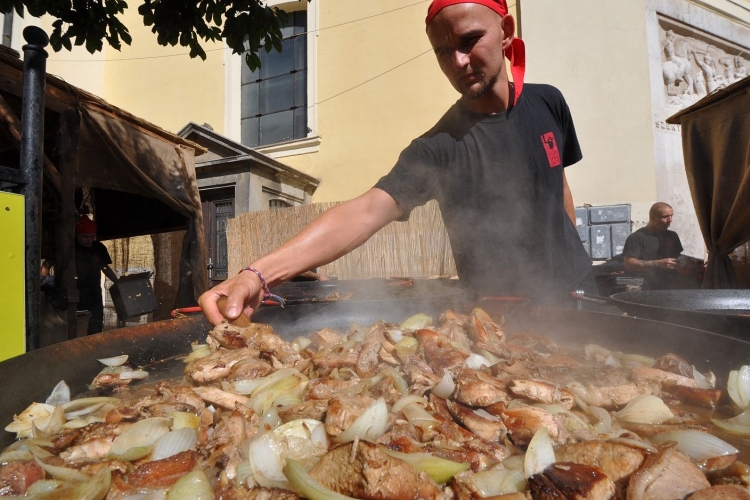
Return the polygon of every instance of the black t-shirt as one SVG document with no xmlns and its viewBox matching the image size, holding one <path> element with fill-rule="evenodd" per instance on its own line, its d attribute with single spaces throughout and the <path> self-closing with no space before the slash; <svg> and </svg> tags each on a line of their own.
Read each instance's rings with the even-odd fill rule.
<svg viewBox="0 0 750 500">
<path fill-rule="evenodd" d="M 403 220 L 407 220 L 412 209 L 432 199 L 437 199 L 449 235 L 459 275 L 465 286 L 482 295 L 517 295 L 540 299 L 556 297 L 575 287 L 591 270 L 591 262 L 578 236 L 576 229 L 564 210 L 563 197 L 563 168 L 579 161 L 582 157 L 569 110 L 561 93 L 552 86 L 527 84 L 520 99 L 510 111 L 494 115 L 477 114 L 468 110 L 459 102 L 452 106 L 435 127 L 405 149 L 391 172 L 374 186 L 391 195 L 404 213 Z"/>
<path fill-rule="evenodd" d="M 650 261 L 668 258 L 678 258 L 683 250 L 679 236 L 675 232 L 668 230 L 661 232 L 652 232 L 644 227 L 631 234 L 627 239 L 622 253 L 623 257 L 633 257 L 645 261 Z M 679 287 L 677 271 L 673 270 L 656 268 L 648 268 L 639 275 L 645 276 L 644 289 L 656 290 L 663 289 L 671 289 Z"/>
<path fill-rule="evenodd" d="M 75 250 L 75 260 L 78 290 L 83 290 L 97 289 L 101 294 L 101 271 L 103 267 L 112 263 L 111 258 L 106 247 L 100 241 L 94 241 L 91 247 L 86 247 L 76 243 Z"/>
</svg>

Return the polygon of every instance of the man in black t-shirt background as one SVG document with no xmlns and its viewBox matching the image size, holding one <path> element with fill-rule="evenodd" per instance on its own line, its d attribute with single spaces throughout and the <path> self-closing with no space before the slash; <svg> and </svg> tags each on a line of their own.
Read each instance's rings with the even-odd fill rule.
<svg viewBox="0 0 750 500">
<path fill-rule="evenodd" d="M 559 300 L 575 289 L 596 292 L 591 262 L 576 232 L 573 200 L 564 171 L 582 158 L 569 109 L 560 91 L 548 85 L 524 85 L 525 51 L 523 42 L 515 36 L 515 21 L 508 11 L 507 0 L 432 0 L 425 20 L 427 34 L 442 72 L 461 97 L 445 114 L 435 127 L 406 147 L 394 169 L 363 195 L 328 210 L 282 246 L 264 256 L 232 278 L 203 294 L 199 301 L 208 320 L 213 324 L 245 314 L 249 317 L 272 287 L 309 269 L 327 264 L 360 246 L 384 226 L 395 220 L 406 220 L 413 208 L 436 198 L 447 228 L 461 284 L 476 295 L 517 295 L 541 301 Z M 219 311 L 218 299 L 226 296 L 226 311 Z M 506 58 L 513 78 L 511 83 Z"/>
<path fill-rule="evenodd" d="M 116 274 L 109 266 L 112 261 L 107 249 L 101 242 L 97 241 L 97 225 L 86 215 L 81 215 L 75 225 L 75 257 L 76 283 L 79 294 L 79 301 L 76 308 L 80 311 L 86 310 L 91 312 L 87 330 L 88 335 L 103 331 L 103 321 L 104 317 L 101 277 L 102 273 L 114 283 L 118 281 Z M 54 255 L 43 261 L 41 274 L 44 276 L 49 275 L 50 267 L 54 266 Z"/>
<path fill-rule="evenodd" d="M 624 246 L 623 257 L 626 269 L 645 277 L 644 288 L 648 290 L 670 289 L 679 288 L 679 281 L 677 273 L 678 263 L 678 258 L 683 250 L 679 237 L 676 233 L 668 229 L 672 222 L 673 210 L 671 206 L 661 201 L 653 205 L 649 212 L 649 221 L 647 225 L 631 234 L 627 239 Z"/>
</svg>

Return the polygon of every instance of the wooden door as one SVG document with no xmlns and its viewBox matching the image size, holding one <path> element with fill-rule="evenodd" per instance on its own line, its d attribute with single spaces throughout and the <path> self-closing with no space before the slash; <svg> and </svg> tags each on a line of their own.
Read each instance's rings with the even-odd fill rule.
<svg viewBox="0 0 750 500">
<path fill-rule="evenodd" d="M 209 283 L 212 287 L 227 279 L 229 274 L 228 263 L 228 250 L 226 233 L 227 221 L 234 217 L 234 186 L 229 188 L 209 189 L 201 190 L 201 198 L 203 211 L 205 239 L 207 246 L 207 256 L 209 260 L 206 264 L 208 269 Z"/>
</svg>

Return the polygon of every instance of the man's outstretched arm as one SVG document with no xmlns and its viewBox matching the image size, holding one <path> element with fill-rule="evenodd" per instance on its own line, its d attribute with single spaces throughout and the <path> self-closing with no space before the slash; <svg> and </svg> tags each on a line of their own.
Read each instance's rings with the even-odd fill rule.
<svg viewBox="0 0 750 500">
<path fill-rule="evenodd" d="M 305 271 L 331 262 L 357 248 L 384 226 L 398 218 L 402 214 L 394 199 L 381 189 L 373 188 L 357 198 L 346 202 L 323 213 L 291 239 L 273 251 L 250 265 L 261 272 L 270 287 L 290 279 Z M 217 304 L 218 298 L 226 296 L 226 318 L 233 319 L 244 313 L 249 317 L 260 304 L 263 296 L 260 280 L 254 272 L 243 271 L 200 296 L 199 303 L 210 323 L 218 324 L 225 318 Z"/>
</svg>

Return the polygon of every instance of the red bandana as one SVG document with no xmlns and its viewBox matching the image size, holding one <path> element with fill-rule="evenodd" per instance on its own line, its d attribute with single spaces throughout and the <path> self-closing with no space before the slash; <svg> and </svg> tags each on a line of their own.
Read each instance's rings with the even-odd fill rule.
<svg viewBox="0 0 750 500">
<path fill-rule="evenodd" d="M 515 98 L 517 102 L 522 92 L 525 70 L 525 47 L 524 43 L 521 39 L 514 37 L 509 48 L 505 50 L 505 57 L 509 59 L 515 88 Z M 441 10 L 447 6 L 464 3 L 473 3 L 483 5 L 493 10 L 501 16 L 507 15 L 508 11 L 506 0 L 433 0 L 428 9 L 428 13 L 425 22 L 427 26 L 437 14 Z"/>
<path fill-rule="evenodd" d="M 97 227 L 95 222 L 90 219 L 87 215 L 81 215 L 75 225 L 75 234 L 95 234 L 97 231 Z"/>
</svg>

